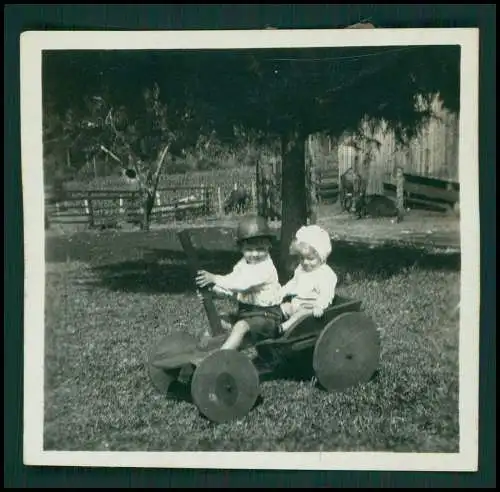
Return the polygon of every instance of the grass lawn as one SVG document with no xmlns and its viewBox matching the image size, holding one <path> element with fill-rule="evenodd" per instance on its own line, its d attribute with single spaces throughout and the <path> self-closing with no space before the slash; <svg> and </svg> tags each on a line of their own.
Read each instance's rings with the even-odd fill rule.
<svg viewBox="0 0 500 492">
<path fill-rule="evenodd" d="M 148 352 L 157 340 L 168 333 L 183 330 L 200 335 L 206 324 L 206 317 L 171 232 L 160 231 L 148 234 L 94 234 L 47 238 L 45 368 L 45 450 L 174 451 L 367 451 L 458 452 L 459 438 L 458 405 L 459 382 L 458 363 L 458 323 L 447 316 L 457 302 L 460 282 L 459 261 L 409 252 L 366 250 L 355 251 L 339 245 L 332 255 L 332 266 L 340 273 L 339 293 L 361 299 L 367 312 L 382 329 L 382 358 L 379 375 L 369 383 L 341 393 L 328 394 L 307 381 L 276 379 L 261 383 L 262 402 L 241 421 L 216 425 L 201 417 L 195 406 L 187 401 L 169 401 L 150 384 L 144 363 Z M 201 261 L 207 268 L 223 272 L 229 268 L 233 260 L 230 238 L 226 233 L 197 230 L 194 242 L 207 250 Z M 228 308 L 228 301 L 217 301 L 221 308 Z"/>
</svg>

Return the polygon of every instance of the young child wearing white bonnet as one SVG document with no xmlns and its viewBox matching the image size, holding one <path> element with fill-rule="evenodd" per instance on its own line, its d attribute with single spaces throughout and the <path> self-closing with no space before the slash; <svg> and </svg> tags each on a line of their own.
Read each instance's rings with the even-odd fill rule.
<svg viewBox="0 0 500 492">
<path fill-rule="evenodd" d="M 302 226 L 297 232 L 290 248 L 291 254 L 298 254 L 300 261 L 291 280 L 281 288 L 282 299 L 291 296 L 291 302 L 282 302 L 281 307 L 285 320 L 281 327 L 282 332 L 287 331 L 295 321 L 311 314 L 316 317 L 321 317 L 326 309 L 332 302 L 335 296 L 337 281 L 337 275 L 326 262 L 332 250 L 330 237 L 327 231 L 316 225 Z"/>
</svg>

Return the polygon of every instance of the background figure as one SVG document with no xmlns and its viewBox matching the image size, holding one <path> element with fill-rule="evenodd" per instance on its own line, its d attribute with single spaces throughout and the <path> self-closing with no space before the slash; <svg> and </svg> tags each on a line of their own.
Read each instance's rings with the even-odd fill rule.
<svg viewBox="0 0 500 492">
<path fill-rule="evenodd" d="M 247 211 L 250 205 L 251 197 L 247 190 L 243 186 L 239 185 L 232 191 L 226 201 L 224 206 L 224 210 L 226 214 L 231 213 L 229 212 L 243 213 Z"/>
</svg>

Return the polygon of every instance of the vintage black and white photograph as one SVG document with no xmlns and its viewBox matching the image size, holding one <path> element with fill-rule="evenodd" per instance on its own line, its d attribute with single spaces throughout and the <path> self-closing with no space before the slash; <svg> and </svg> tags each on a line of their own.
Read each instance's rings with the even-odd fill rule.
<svg viewBox="0 0 500 492">
<path fill-rule="evenodd" d="M 31 198 L 23 213 L 26 250 L 24 464 L 43 465 L 372 470 L 431 470 L 472 471 L 477 469 L 477 425 L 479 342 L 479 231 L 477 129 L 478 31 L 474 29 L 379 29 L 370 23 L 332 30 L 172 32 L 27 32 L 21 38 L 21 83 L 23 195 Z"/>
</svg>

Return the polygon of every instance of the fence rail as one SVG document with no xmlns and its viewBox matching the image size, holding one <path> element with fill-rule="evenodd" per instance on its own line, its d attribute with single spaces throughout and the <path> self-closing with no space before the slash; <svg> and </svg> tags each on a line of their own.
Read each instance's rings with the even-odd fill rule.
<svg viewBox="0 0 500 492">
<path fill-rule="evenodd" d="M 143 200 L 139 190 L 100 189 L 96 190 L 80 189 L 65 190 L 57 197 L 47 192 L 45 197 L 46 213 L 46 222 L 50 223 L 71 224 L 79 224 L 86 223 L 91 227 L 113 226 L 120 222 L 140 223 L 144 216 Z M 150 216 L 150 223 L 161 223 L 179 220 L 187 221 L 201 217 L 216 217 L 235 212 L 226 207 L 231 190 L 219 186 L 195 186 L 161 187 L 157 189 L 154 203 Z M 245 211 L 256 209 L 255 186 L 252 182 L 246 204 Z"/>
<path fill-rule="evenodd" d="M 174 185 L 166 186 L 161 183 L 157 191 L 150 219 L 152 224 L 181 220 L 186 221 L 203 217 L 207 219 L 221 217 L 239 212 L 233 209 L 228 211 L 226 206 L 232 191 L 242 184 L 249 195 L 246 205 L 240 212 L 261 210 L 263 206 L 268 212 L 268 220 L 279 219 L 280 205 L 279 190 L 269 189 L 261 196 L 269 183 L 258 179 L 258 175 L 247 173 L 248 177 L 244 180 L 231 176 L 222 184 L 209 180 L 205 183 L 201 178 L 192 185 L 185 184 L 186 177 Z M 46 222 L 66 224 L 86 224 L 90 227 L 116 224 L 122 221 L 140 225 L 144 218 L 143 201 L 138 188 L 130 186 L 126 187 L 110 182 L 104 188 L 79 186 L 74 185 L 56 193 L 46 192 Z M 448 209 L 459 203 L 459 183 L 451 178 L 451 173 L 439 178 L 423 175 L 419 172 L 406 172 L 405 177 L 405 191 L 408 203 L 416 208 L 430 204 L 442 210 Z M 341 160 L 338 164 L 315 169 L 314 187 L 318 204 L 331 204 L 337 202 L 340 194 L 339 177 L 346 170 L 345 165 L 354 163 L 351 159 Z M 372 172 L 369 177 L 372 182 L 379 181 L 379 187 L 366 189 L 368 193 L 382 193 L 389 197 L 395 197 L 395 184 L 393 178 L 393 169 L 386 168 L 375 181 Z M 382 169 L 381 164 L 378 160 L 373 167 Z"/>
<path fill-rule="evenodd" d="M 404 189 L 406 204 L 413 208 L 429 208 L 441 211 L 446 211 L 454 207 L 459 204 L 460 196 L 460 190 L 459 183 L 445 179 L 429 178 L 422 176 L 408 173 L 404 173 Z M 323 172 L 318 175 L 318 181 L 316 188 L 318 203 L 336 203 L 340 194 L 340 186 L 336 170 L 329 170 Z M 396 198 L 396 186 L 392 180 L 387 180 L 383 182 L 383 194 L 388 197 L 392 198 Z"/>
<path fill-rule="evenodd" d="M 57 224 L 86 224 L 90 227 L 112 227 L 124 222 L 140 225 L 144 217 L 143 204 L 139 190 L 121 190 L 113 189 L 83 190 L 73 189 L 64 191 L 62 196 L 57 199 L 46 193 L 46 222 Z M 252 181 L 251 186 L 250 199 L 243 210 L 227 210 L 226 205 L 230 192 L 228 187 L 212 186 L 194 186 L 162 187 L 158 188 L 150 218 L 151 224 L 194 220 L 202 217 L 206 219 L 221 217 L 235 213 L 258 210 L 256 184 Z M 459 201 L 459 184 L 446 180 L 432 179 L 405 173 L 404 191 L 407 205 L 413 208 L 429 208 L 444 211 L 454 207 Z M 340 193 L 338 174 L 337 170 L 328 170 L 318 173 L 315 185 L 318 205 L 337 203 Z M 396 191 L 394 183 L 386 179 L 383 183 L 383 194 L 395 199 Z"/>
</svg>

